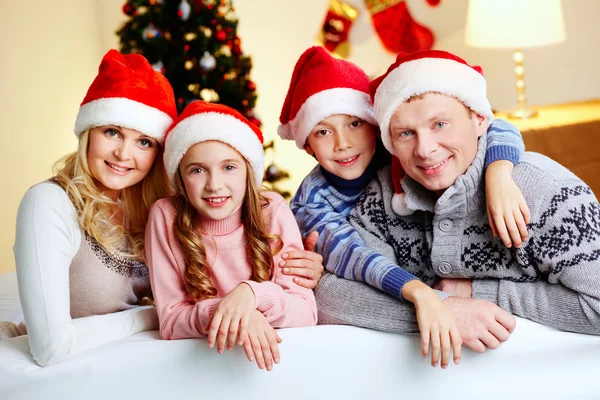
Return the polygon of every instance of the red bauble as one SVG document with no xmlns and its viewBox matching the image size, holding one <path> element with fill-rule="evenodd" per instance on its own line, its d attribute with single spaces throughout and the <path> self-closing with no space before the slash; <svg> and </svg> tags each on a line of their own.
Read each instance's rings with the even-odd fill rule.
<svg viewBox="0 0 600 400">
<path fill-rule="evenodd" d="M 222 42 L 226 40 L 227 36 L 226 32 L 222 30 L 219 30 L 216 34 L 217 41 L 218 40 Z"/>
<path fill-rule="evenodd" d="M 232 52 L 237 56 L 241 55 L 242 51 L 241 52 L 241 47 L 238 45 L 234 45 L 232 48 Z"/>
<path fill-rule="evenodd" d="M 253 81 L 249 80 L 248 80 L 246 85 L 248 89 L 248 90 L 252 91 L 256 90 L 256 85 Z"/>
<path fill-rule="evenodd" d="M 126 3 L 125 3 L 122 8 L 123 13 L 129 16 L 130 16 L 134 15 L 135 11 L 135 9 L 130 4 Z"/>
<path fill-rule="evenodd" d="M 440 5 L 439 4 L 441 0 L 427 0 L 428 4 L 433 7 L 434 6 Z"/>
</svg>

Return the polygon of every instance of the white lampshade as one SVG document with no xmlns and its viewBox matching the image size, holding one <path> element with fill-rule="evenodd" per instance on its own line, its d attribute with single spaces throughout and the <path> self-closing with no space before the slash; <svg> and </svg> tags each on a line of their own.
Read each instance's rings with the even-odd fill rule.
<svg viewBox="0 0 600 400">
<path fill-rule="evenodd" d="M 563 42 L 566 38 L 562 9 L 560 0 L 469 0 L 465 40 L 466 44 L 473 47 L 490 48 L 508 48 L 512 49 L 543 46 Z"/>
</svg>

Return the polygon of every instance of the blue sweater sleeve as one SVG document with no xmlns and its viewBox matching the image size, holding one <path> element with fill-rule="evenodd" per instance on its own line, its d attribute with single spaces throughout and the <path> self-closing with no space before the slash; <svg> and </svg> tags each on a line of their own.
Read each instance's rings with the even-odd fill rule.
<svg viewBox="0 0 600 400">
<path fill-rule="evenodd" d="M 315 251 L 322 255 L 325 268 L 336 275 L 349 280 L 364 282 L 398 299 L 402 299 L 401 291 L 405 283 L 417 278 L 397 265 L 384 255 L 367 247 L 355 228 L 348 222 L 347 217 L 353 207 L 359 195 L 350 197 L 340 194 L 323 179 L 316 179 L 315 174 L 311 174 L 303 182 L 291 203 L 291 207 L 303 235 L 316 230 L 319 234 L 319 239 L 316 246 Z M 390 257 L 393 257 L 393 249 L 390 248 Z"/>
<path fill-rule="evenodd" d="M 489 126 L 487 133 L 487 149 L 485 159 L 485 169 L 490 164 L 499 160 L 506 160 L 511 161 L 514 165 L 518 162 L 525 148 L 523 139 L 517 127 L 503 119 L 494 119 Z"/>
</svg>

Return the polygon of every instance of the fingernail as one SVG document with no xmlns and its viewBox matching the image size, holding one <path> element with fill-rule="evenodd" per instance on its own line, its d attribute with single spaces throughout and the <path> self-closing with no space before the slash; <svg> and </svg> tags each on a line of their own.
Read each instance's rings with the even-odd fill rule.
<svg viewBox="0 0 600 400">
<path fill-rule="evenodd" d="M 289 272 L 289 268 L 285 267 L 287 268 L 284 268 L 283 272 L 284 270 L 284 273 L 288 273 Z"/>
<path fill-rule="evenodd" d="M 275 363 L 277 363 L 277 365 L 280 361 L 280 359 L 279 358 L 275 358 Z"/>
<path fill-rule="evenodd" d="M 285 266 L 285 261 L 280 261 L 279 266 L 280 264 L 280 268 L 281 267 Z"/>
<path fill-rule="evenodd" d="M 281 257 L 284 259 L 287 259 L 288 255 L 287 253 L 284 253 L 284 255 L 283 253 Z"/>
<path fill-rule="evenodd" d="M 297 278 L 293 278 L 293 281 L 297 283 L 298 281 L 299 283 L 299 279 Z"/>
</svg>

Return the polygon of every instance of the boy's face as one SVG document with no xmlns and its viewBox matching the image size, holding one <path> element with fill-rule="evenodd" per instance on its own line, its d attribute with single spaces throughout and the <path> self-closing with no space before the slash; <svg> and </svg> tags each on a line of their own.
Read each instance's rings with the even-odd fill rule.
<svg viewBox="0 0 600 400">
<path fill-rule="evenodd" d="M 398 107 L 390 120 L 390 133 L 394 152 L 406 173 L 426 188 L 440 195 L 455 182 L 458 177 L 464 174 L 474 159 L 477 152 L 478 138 L 486 132 L 488 124 L 486 119 L 472 112 L 455 98 L 445 95 L 433 93 L 426 94 L 409 100 Z"/>
<path fill-rule="evenodd" d="M 356 117 L 343 114 L 336 114 L 321 121 L 310 133 L 305 144 L 305 150 L 316 158 L 322 167 L 331 173 L 343 179 L 348 180 L 356 179 L 362 175 L 371 161 L 376 149 L 376 127 Z"/>
</svg>

